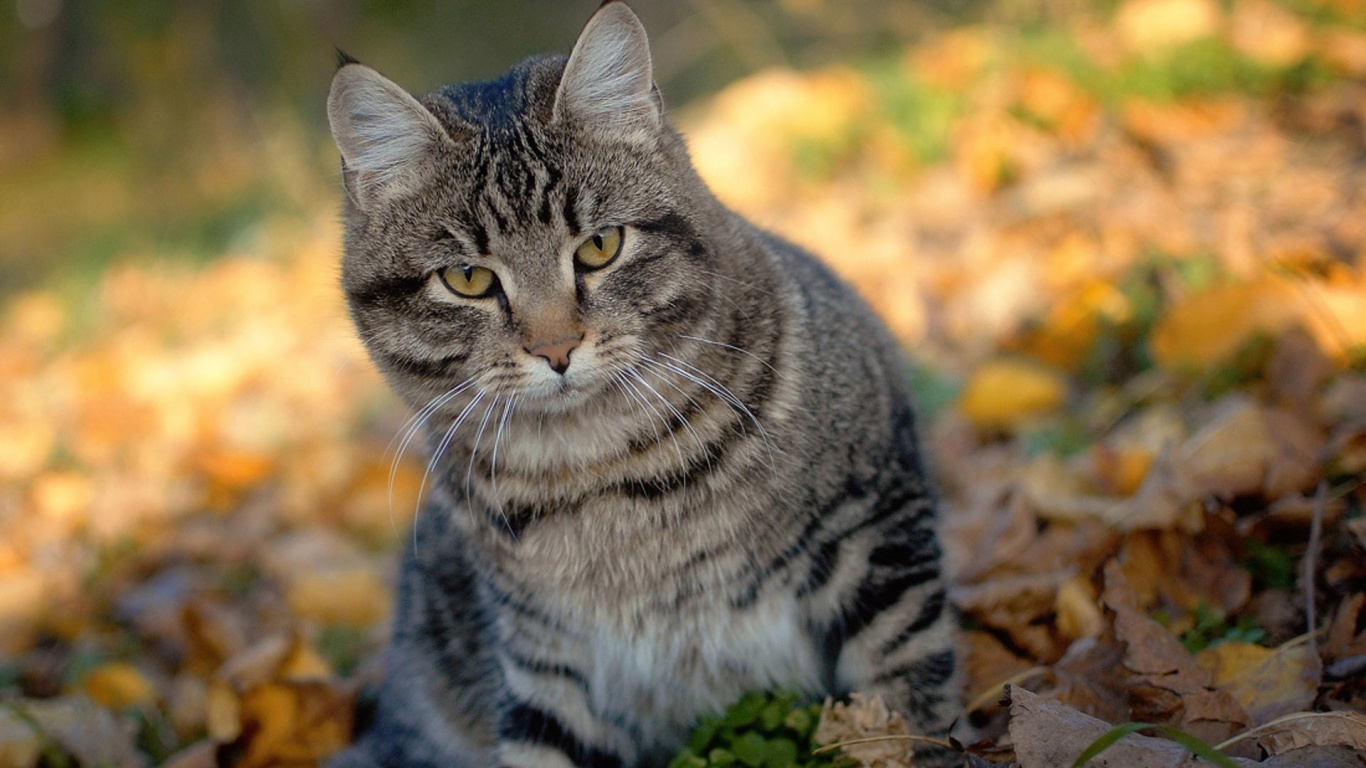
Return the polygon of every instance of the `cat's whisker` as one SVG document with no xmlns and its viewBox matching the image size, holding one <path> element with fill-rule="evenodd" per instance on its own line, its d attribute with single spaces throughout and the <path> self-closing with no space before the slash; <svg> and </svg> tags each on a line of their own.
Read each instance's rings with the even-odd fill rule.
<svg viewBox="0 0 1366 768">
<path fill-rule="evenodd" d="M 686 416 L 672 403 L 641 377 L 641 381 L 660 399 L 679 422 L 692 436 L 697 444 L 699 451 L 703 456 L 710 471 L 711 464 L 707 449 L 707 445 Z M 658 380 L 671 387 L 680 394 L 693 406 L 697 406 L 697 400 L 686 390 L 673 381 L 670 377 L 661 375 Z"/>
<path fill-rule="evenodd" d="M 773 465 L 775 461 L 773 441 L 762 423 L 749 407 L 723 384 L 705 372 L 682 360 L 662 352 L 660 356 L 675 362 L 670 363 L 647 359 L 643 362 L 668 370 L 689 380 L 725 401 L 749 419 L 755 426 L 769 453 L 770 465 Z M 691 369 L 697 373 L 690 372 L 683 367 Z"/>
<path fill-rule="evenodd" d="M 451 443 L 457 431 L 469 415 L 486 396 L 486 391 L 481 389 L 461 411 L 444 434 L 427 465 L 418 489 L 418 500 L 415 504 L 414 517 L 414 546 L 416 546 L 416 534 L 418 529 L 416 519 L 421 506 L 421 498 L 429 477 Z"/>
<path fill-rule="evenodd" d="M 679 421 L 681 425 L 691 429 L 686 418 L 660 393 L 650 384 L 638 370 L 632 368 L 627 370 L 631 376 L 660 401 Z M 686 461 L 677 437 L 677 430 L 669 430 L 669 421 L 664 418 L 665 427 L 673 442 L 678 459 L 680 467 L 686 466 Z"/>
<path fill-rule="evenodd" d="M 470 448 L 470 457 L 467 468 L 464 485 L 467 507 L 472 511 L 474 507 L 472 501 L 472 477 L 477 455 L 478 449 L 492 413 L 498 405 L 502 395 L 494 395 L 482 418 L 478 432 Z"/>
<path fill-rule="evenodd" d="M 397 525 L 394 516 L 394 496 L 396 476 L 403 457 L 414 438 L 430 418 L 443 406 L 469 388 L 475 381 L 472 377 L 431 400 L 418 411 L 407 419 L 386 448 L 386 452 L 398 441 L 398 446 L 394 453 L 389 470 L 387 481 L 387 491 L 390 522 L 396 533 Z M 419 505 L 421 501 L 421 489 L 416 500 Z"/>
<path fill-rule="evenodd" d="M 513 394 L 507 399 L 495 433 L 490 466 L 490 478 L 492 495 L 499 515 L 515 538 L 515 534 L 503 509 L 496 476 L 499 444 L 512 411 L 516 403 L 517 395 Z"/>
<path fill-rule="evenodd" d="M 769 361 L 750 351 L 741 347 L 727 343 L 713 340 L 698 336 L 683 334 L 678 334 L 678 337 L 687 340 L 719 347 L 735 351 L 754 359 L 780 378 L 787 378 L 784 374 L 772 365 Z"/>
<path fill-rule="evenodd" d="M 662 442 L 662 437 L 658 424 L 663 423 L 667 431 L 668 421 L 648 400 L 638 388 L 631 382 L 631 378 L 638 378 L 639 374 L 632 369 L 623 369 L 618 371 L 619 381 L 625 389 L 632 393 L 632 399 L 640 404 L 650 417 L 649 421 L 655 435 L 656 442 Z M 678 459 L 682 462 L 681 451 Z"/>
</svg>

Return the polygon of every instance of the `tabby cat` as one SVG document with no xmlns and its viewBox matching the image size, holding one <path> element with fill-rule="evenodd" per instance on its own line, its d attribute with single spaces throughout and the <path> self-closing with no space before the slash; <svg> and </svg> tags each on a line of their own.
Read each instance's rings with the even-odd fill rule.
<svg viewBox="0 0 1366 768">
<path fill-rule="evenodd" d="M 943 733 L 957 709 L 953 617 L 946 605 L 934 503 L 922 465 L 903 359 L 889 333 L 848 286 L 807 253 L 751 225 L 717 201 L 698 176 L 654 86 L 645 30 L 626 4 L 608 1 L 590 18 L 569 57 L 532 57 L 493 82 L 449 86 L 419 100 L 366 66 L 345 58 L 332 83 L 327 112 L 343 164 L 346 234 L 342 281 L 354 322 L 375 363 L 415 414 L 431 445 L 429 494 L 404 562 L 386 677 L 368 733 L 333 766 L 662 766 L 679 749 L 700 717 L 723 709 L 747 691 L 781 688 L 819 697 L 856 690 L 882 695 L 920 733 Z"/>
</svg>

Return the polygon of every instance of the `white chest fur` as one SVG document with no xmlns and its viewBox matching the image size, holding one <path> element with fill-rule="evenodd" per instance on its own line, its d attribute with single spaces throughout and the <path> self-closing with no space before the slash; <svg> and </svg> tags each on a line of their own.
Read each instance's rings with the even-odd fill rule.
<svg viewBox="0 0 1366 768">
<path fill-rule="evenodd" d="M 646 750 L 674 750 L 701 716 L 721 712 L 746 692 L 782 689 L 803 692 L 818 692 L 822 686 L 820 662 L 795 602 L 789 597 L 765 600 L 742 610 L 734 610 L 722 600 L 711 601 L 699 610 L 644 625 L 628 636 L 609 630 L 598 630 L 590 651 L 589 689 L 593 708 L 605 717 L 638 723 Z"/>
</svg>

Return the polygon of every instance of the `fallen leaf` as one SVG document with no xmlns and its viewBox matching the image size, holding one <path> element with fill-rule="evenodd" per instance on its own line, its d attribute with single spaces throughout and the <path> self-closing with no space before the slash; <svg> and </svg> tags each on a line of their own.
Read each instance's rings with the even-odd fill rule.
<svg viewBox="0 0 1366 768">
<path fill-rule="evenodd" d="M 1017 686 L 1009 686 L 1010 732 L 1020 768 L 1061 768 L 1071 765 L 1094 741 L 1111 730 L 1112 726 L 1052 699 L 1032 693 Z M 1184 768 L 1197 765 L 1185 749 L 1173 741 L 1129 733 L 1086 764 L 1090 768 Z"/>
<path fill-rule="evenodd" d="M 1240 53 L 1266 67 L 1279 68 L 1293 65 L 1309 55 L 1312 45 L 1308 25 L 1289 10 L 1268 0 L 1239 0 L 1234 6 L 1229 22 L 1231 43 Z"/>
<path fill-rule="evenodd" d="M 219 768 L 218 745 L 211 741 L 203 741 L 185 748 L 172 755 L 162 764 L 160 768 Z"/>
<path fill-rule="evenodd" d="M 1065 637 L 1073 639 L 1099 637 L 1106 625 L 1105 619 L 1097 604 L 1097 597 L 1089 579 L 1079 576 L 1073 576 L 1059 587 L 1055 600 L 1056 623 L 1060 633 Z"/>
<path fill-rule="evenodd" d="M 37 765 L 43 749 L 43 741 L 27 721 L 3 705 L 0 705 L 0 765 L 9 768 L 32 768 Z"/>
<path fill-rule="evenodd" d="M 83 696 L 69 696 L 54 699 L 22 701 L 14 705 L 40 732 L 83 765 L 106 766 L 113 768 L 143 768 L 148 761 L 137 749 L 135 740 L 137 729 L 132 721 L 120 718 Z"/>
<path fill-rule="evenodd" d="M 1311 485 L 1320 473 L 1318 458 L 1323 442 L 1302 418 L 1283 410 L 1265 408 L 1245 395 L 1233 394 L 1216 403 L 1213 417 L 1181 446 L 1180 453 L 1183 470 L 1194 494 L 1208 493 L 1224 498 L 1260 493 L 1271 499 Z"/>
<path fill-rule="evenodd" d="M 1125 646 L 1115 641 L 1088 637 L 1073 642 L 1062 657 L 1049 668 L 1053 686 L 1047 693 L 1065 704 L 1093 717 L 1112 722 L 1119 722 L 1128 719 L 1129 710 L 1125 678 L 1127 673 L 1121 662 L 1125 654 Z"/>
<path fill-rule="evenodd" d="M 1217 743 L 1250 726 L 1250 719 L 1233 697 L 1215 687 L 1212 675 L 1197 664 L 1175 636 L 1138 610 L 1136 597 L 1118 564 L 1110 561 L 1105 568 L 1104 603 L 1115 613 L 1114 626 L 1116 638 L 1128 647 L 1122 664 L 1134 675 L 1130 680 L 1130 700 L 1133 707 L 1132 719 L 1148 722 L 1171 724 L 1211 743 Z"/>
<path fill-rule="evenodd" d="M 258 768 L 296 764 L 313 764 L 338 751 L 349 743 L 352 723 L 352 697 L 349 691 L 339 686 L 321 682 L 266 683 L 250 689 L 241 698 L 241 712 L 245 750 L 239 768 Z"/>
<path fill-rule="evenodd" d="M 1341 746 L 1360 751 L 1366 751 L 1366 715 L 1356 712 L 1340 711 L 1336 712 L 1304 712 L 1283 717 L 1258 729 L 1257 743 L 1270 755 L 1280 755 L 1308 746 Z"/>
<path fill-rule="evenodd" d="M 1113 23 L 1119 38 L 1129 51 L 1148 54 L 1214 34 L 1222 20 L 1219 6 L 1210 0 L 1125 0 L 1116 11 Z"/>
<path fill-rule="evenodd" d="M 287 599 L 292 610 L 300 616 L 317 620 L 326 624 L 365 626 L 379 622 L 386 618 L 390 610 L 392 598 L 391 591 L 380 575 L 377 565 L 367 562 L 352 563 L 295 574 L 288 588 Z"/>
<path fill-rule="evenodd" d="M 851 694 L 848 704 L 827 699 L 813 738 L 814 742 L 821 745 L 843 744 L 838 751 L 840 755 L 856 761 L 864 768 L 909 768 L 913 765 L 914 743 L 911 739 L 882 739 L 860 743 L 844 743 L 884 736 L 905 736 L 911 733 L 901 714 L 890 709 L 879 696 L 868 697 L 858 692 Z"/>
<path fill-rule="evenodd" d="M 1217 644 L 1200 652 L 1195 658 L 1196 663 L 1213 674 L 1214 684 L 1233 695 L 1256 725 L 1266 723 L 1282 715 L 1307 709 L 1314 702 L 1322 672 L 1322 664 L 1315 649 L 1303 642 L 1286 644 L 1274 649 L 1244 642 L 1229 641 Z"/>
<path fill-rule="evenodd" d="M 965 417 L 979 429 L 1012 429 L 1029 420 L 1054 411 L 1063 404 L 1066 394 L 1066 382 L 1060 374 L 1040 365 L 1016 359 L 999 359 L 987 363 L 975 370 L 966 383 L 958 407 Z"/>
<path fill-rule="evenodd" d="M 101 705 L 116 710 L 136 706 L 152 705 L 157 699 L 156 689 L 143 673 L 135 665 L 125 662 L 107 662 L 94 668 L 82 679 L 80 687 L 82 692 Z"/>
</svg>

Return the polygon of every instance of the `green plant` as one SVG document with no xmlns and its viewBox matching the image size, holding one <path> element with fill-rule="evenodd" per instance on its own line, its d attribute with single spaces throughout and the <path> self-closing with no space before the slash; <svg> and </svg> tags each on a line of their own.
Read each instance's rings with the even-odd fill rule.
<svg viewBox="0 0 1366 768">
<path fill-rule="evenodd" d="M 672 760 L 669 768 L 706 768 L 725 766 L 752 768 L 815 768 L 819 766 L 843 767 L 849 763 L 844 759 L 812 755 L 814 734 L 821 715 L 821 704 L 804 703 L 796 694 L 786 692 L 747 694 L 721 714 L 703 719 L 694 731 L 687 747 Z"/>
<path fill-rule="evenodd" d="M 1089 745 L 1072 764 L 1072 768 L 1081 768 L 1090 760 L 1100 755 L 1124 737 L 1141 730 L 1154 730 L 1173 740 L 1193 754 L 1221 768 L 1237 768 L 1237 764 L 1210 745 L 1197 737 L 1170 726 L 1138 722 L 1129 722 L 1115 727 L 1103 734 Z"/>
</svg>

